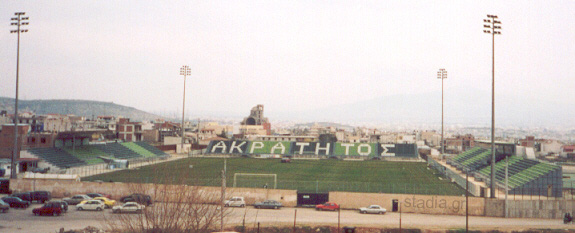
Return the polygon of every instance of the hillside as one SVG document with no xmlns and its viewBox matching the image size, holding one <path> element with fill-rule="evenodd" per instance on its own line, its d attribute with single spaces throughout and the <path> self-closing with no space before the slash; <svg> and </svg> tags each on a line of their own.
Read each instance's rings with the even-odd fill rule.
<svg viewBox="0 0 575 233">
<path fill-rule="evenodd" d="M 134 121 L 149 120 L 159 119 L 163 117 L 145 112 L 134 108 L 116 104 L 110 102 L 106 102 L 83 100 L 19 100 L 19 112 L 33 112 L 37 114 L 47 114 L 51 113 L 60 114 L 71 114 L 79 116 L 84 116 L 90 118 L 102 115 L 106 115 L 121 116 L 129 118 Z M 0 97 L 0 110 L 7 110 L 9 114 L 14 112 L 14 99 L 12 98 Z"/>
</svg>

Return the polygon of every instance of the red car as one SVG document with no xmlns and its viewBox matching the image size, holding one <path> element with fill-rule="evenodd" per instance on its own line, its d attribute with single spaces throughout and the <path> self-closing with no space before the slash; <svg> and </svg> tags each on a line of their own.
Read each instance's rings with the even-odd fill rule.
<svg viewBox="0 0 575 233">
<path fill-rule="evenodd" d="M 338 204 L 331 202 L 327 202 L 322 204 L 316 205 L 315 209 L 319 211 L 320 210 L 330 210 L 335 211 L 339 210 L 340 206 Z"/>
<path fill-rule="evenodd" d="M 63 210 L 62 209 L 62 205 L 59 203 L 53 202 L 49 202 L 41 207 L 33 209 L 33 214 L 36 215 L 50 215 L 54 216 L 58 215 L 58 216 L 62 214 Z"/>
</svg>

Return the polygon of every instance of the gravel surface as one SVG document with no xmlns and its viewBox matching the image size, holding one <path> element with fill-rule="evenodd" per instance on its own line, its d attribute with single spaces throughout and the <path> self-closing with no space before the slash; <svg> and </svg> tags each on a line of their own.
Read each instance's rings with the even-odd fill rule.
<svg viewBox="0 0 575 233">
<path fill-rule="evenodd" d="M 26 209 L 12 209 L 7 213 L 0 213 L 0 232 L 45 233 L 58 232 L 60 228 L 71 229 L 82 229 L 88 226 L 103 228 L 104 219 L 113 217 L 111 210 L 107 209 L 103 211 L 78 211 L 71 205 L 69 211 L 61 216 L 36 216 L 32 215 L 32 209 L 42 206 L 39 204 L 34 204 Z M 260 210 L 250 207 L 246 208 L 232 208 L 228 220 L 228 226 L 237 226 L 242 224 L 245 215 L 246 228 L 255 228 L 258 221 L 261 227 L 272 226 L 293 226 L 294 220 L 297 211 L 296 225 L 301 226 L 305 225 L 310 226 L 326 225 L 337 227 L 338 223 L 338 212 L 318 211 L 308 208 L 283 208 L 279 210 Z M 536 219 L 514 218 L 510 219 L 489 217 L 472 217 L 469 220 L 470 229 L 491 229 L 503 231 L 535 229 L 575 229 L 575 225 L 564 225 L 561 219 Z M 460 229 L 465 228 L 465 216 L 410 214 L 402 213 L 401 218 L 402 228 L 441 229 Z M 340 226 L 357 226 L 387 228 L 399 228 L 400 213 L 388 213 L 384 215 L 359 214 L 357 210 L 342 210 L 339 215 Z"/>
</svg>

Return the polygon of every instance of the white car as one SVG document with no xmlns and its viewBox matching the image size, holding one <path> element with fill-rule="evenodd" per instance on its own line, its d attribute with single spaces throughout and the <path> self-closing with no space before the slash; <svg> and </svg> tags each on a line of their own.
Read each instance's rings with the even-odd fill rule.
<svg viewBox="0 0 575 233">
<path fill-rule="evenodd" d="M 112 212 L 115 213 L 142 213 L 145 207 L 144 205 L 141 205 L 135 202 L 128 202 L 120 206 L 115 206 L 112 208 Z"/>
<path fill-rule="evenodd" d="M 84 201 L 76 205 L 77 210 L 81 211 L 82 210 L 94 210 L 101 211 L 105 208 L 105 204 L 102 201 L 98 200 L 86 200 L 88 201 Z"/>
<path fill-rule="evenodd" d="M 372 214 L 384 214 L 386 213 L 386 209 L 381 207 L 382 206 L 376 205 L 370 205 L 370 206 L 366 208 L 367 207 L 362 207 L 359 212 L 363 214 L 369 213 Z"/>
<path fill-rule="evenodd" d="M 246 204 L 243 197 L 232 197 L 231 199 L 224 202 L 224 205 L 227 207 L 245 207 Z"/>
</svg>

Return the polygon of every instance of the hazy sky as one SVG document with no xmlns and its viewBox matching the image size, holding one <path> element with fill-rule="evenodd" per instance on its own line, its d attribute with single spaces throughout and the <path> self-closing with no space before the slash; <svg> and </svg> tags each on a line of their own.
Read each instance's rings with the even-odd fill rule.
<svg viewBox="0 0 575 233">
<path fill-rule="evenodd" d="M 24 99 L 80 99 L 109 101 L 149 111 L 180 112 L 182 107 L 183 77 L 178 74 L 181 65 L 190 65 L 192 74 L 186 81 L 186 112 L 193 114 L 210 111 L 244 113 L 257 104 L 265 104 L 266 112 L 313 109 L 321 106 L 355 102 L 393 94 L 435 92 L 441 90 L 441 82 L 435 77 L 438 68 L 446 68 L 450 72 L 444 88 L 466 88 L 491 89 L 491 35 L 482 33 L 485 14 L 496 14 L 502 22 L 502 35 L 496 37 L 496 94 L 505 93 L 519 98 L 552 99 L 564 104 L 558 108 L 572 108 L 575 104 L 575 1 L 293 1 L 77 1 L 12 1 L 2 0 L 0 6 L 0 96 L 14 97 L 16 69 L 16 35 L 11 33 L 10 19 L 17 11 L 24 11 L 30 18 L 29 32 L 21 35 L 20 66 L 20 97 Z"/>
</svg>

